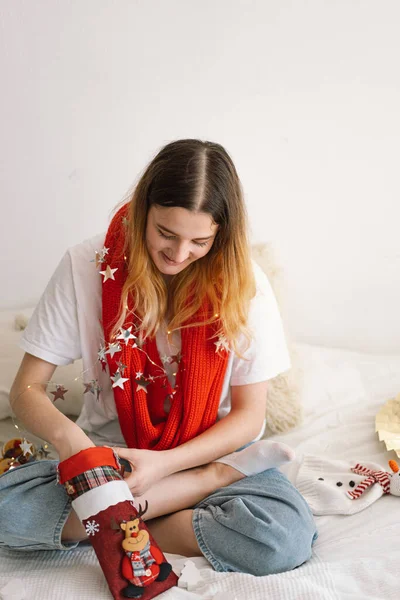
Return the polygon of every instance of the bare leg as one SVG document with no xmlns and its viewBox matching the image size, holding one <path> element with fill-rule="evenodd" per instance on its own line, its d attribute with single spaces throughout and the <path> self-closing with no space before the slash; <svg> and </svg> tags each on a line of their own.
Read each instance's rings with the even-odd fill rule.
<svg viewBox="0 0 400 600">
<path fill-rule="evenodd" d="M 147 521 L 146 524 L 157 543 L 163 552 L 178 554 L 185 556 L 203 556 L 199 548 L 192 524 L 192 520 L 193 510 L 180 510 L 174 513 Z"/>
<path fill-rule="evenodd" d="M 229 485 L 243 478 L 243 474 L 230 466 L 220 463 L 210 463 L 210 464 L 176 473 L 159 481 L 142 495 L 135 498 L 135 503 L 143 503 L 147 500 L 149 504 L 149 508 L 144 517 L 145 521 L 164 515 L 189 508 L 219 488 Z"/>
<path fill-rule="evenodd" d="M 150 530 L 163 551 L 184 554 L 176 549 L 170 550 L 171 544 L 182 549 L 189 547 L 193 549 L 197 548 L 198 556 L 200 554 L 191 524 L 191 510 L 186 510 L 203 499 L 218 488 L 227 486 L 243 478 L 243 474 L 231 467 L 222 463 L 211 463 L 207 465 L 176 473 L 159 481 L 141 496 L 136 496 L 135 500 L 143 505 L 148 501 L 149 507 L 144 519 L 150 526 Z M 64 527 L 62 534 L 62 541 L 81 541 L 87 538 L 86 531 L 73 510 Z M 173 521 L 175 532 L 179 531 L 179 536 L 174 533 L 175 540 L 171 540 L 170 531 L 168 535 L 168 524 Z M 157 519 L 163 515 L 169 515 L 161 519 Z"/>
</svg>

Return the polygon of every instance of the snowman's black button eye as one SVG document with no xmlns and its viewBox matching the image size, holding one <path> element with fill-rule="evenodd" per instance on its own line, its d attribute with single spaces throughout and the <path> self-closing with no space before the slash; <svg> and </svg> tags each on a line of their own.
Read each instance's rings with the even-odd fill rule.
<svg viewBox="0 0 400 600">
<path fill-rule="evenodd" d="M 338 482 L 335 484 L 339 487 L 343 485 L 342 482 Z"/>
<path fill-rule="evenodd" d="M 354 481 L 350 481 L 349 484 L 352 488 L 353 487 L 355 486 L 355 482 Z"/>
<path fill-rule="evenodd" d="M 318 480 L 324 481 L 324 479 L 322 478 L 318 478 Z"/>
</svg>

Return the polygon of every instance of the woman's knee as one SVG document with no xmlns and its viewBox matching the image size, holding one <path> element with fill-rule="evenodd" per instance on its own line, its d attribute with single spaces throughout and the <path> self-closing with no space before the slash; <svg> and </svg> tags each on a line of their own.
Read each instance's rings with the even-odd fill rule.
<svg viewBox="0 0 400 600">
<path fill-rule="evenodd" d="M 7 472 L 0 477 L 0 546 L 20 550 L 57 549 L 65 549 L 60 539 L 61 531 L 71 509 L 69 500 L 63 487 L 57 484 L 56 477 L 56 461 L 47 461 L 43 460 L 20 466 L 11 471 Z"/>
<path fill-rule="evenodd" d="M 284 572 L 296 568 L 311 558 L 313 544 L 317 536 L 316 527 L 311 515 L 306 511 L 302 512 L 280 501 L 266 502 L 260 497 L 237 497 L 227 499 L 218 505 L 209 505 L 202 508 L 195 509 L 194 526 L 200 549 L 217 571 L 236 571 L 249 573 L 258 576 L 262 576 Z"/>
<path fill-rule="evenodd" d="M 254 574 L 261 576 L 280 573 L 292 570 L 300 566 L 309 560 L 312 556 L 312 546 L 317 536 L 316 530 L 308 527 L 304 523 L 295 530 L 275 533 L 270 541 L 265 541 L 259 550 L 259 560 Z"/>
</svg>

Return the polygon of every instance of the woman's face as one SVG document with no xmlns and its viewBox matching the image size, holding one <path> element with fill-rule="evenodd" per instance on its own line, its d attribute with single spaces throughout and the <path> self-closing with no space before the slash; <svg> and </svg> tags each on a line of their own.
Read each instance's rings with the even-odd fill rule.
<svg viewBox="0 0 400 600">
<path fill-rule="evenodd" d="M 156 205 L 152 205 L 148 212 L 146 228 L 146 243 L 149 254 L 160 272 L 167 276 L 173 276 L 182 271 L 191 263 L 205 256 L 211 249 L 219 225 L 214 224 L 210 215 L 202 212 L 192 212 L 180 207 L 163 207 Z"/>
</svg>

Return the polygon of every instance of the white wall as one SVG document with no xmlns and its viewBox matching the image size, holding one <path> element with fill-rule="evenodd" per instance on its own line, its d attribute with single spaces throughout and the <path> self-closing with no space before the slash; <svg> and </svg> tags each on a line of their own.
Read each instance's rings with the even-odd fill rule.
<svg viewBox="0 0 400 600">
<path fill-rule="evenodd" d="M 400 51 L 400 3 L 395 0 L 255 0 L 118 0 L 2 0 L 0 7 L 1 80 L 0 113 L 2 118 L 0 160 L 1 225 L 0 308 L 21 307 L 35 303 L 66 248 L 106 228 L 110 212 L 138 177 L 144 167 L 165 143 L 183 137 L 197 137 L 222 143 L 234 159 L 245 190 L 254 241 L 271 241 L 285 269 L 291 330 L 299 341 L 375 351 L 400 352 L 400 237 L 399 233 Z"/>
</svg>

